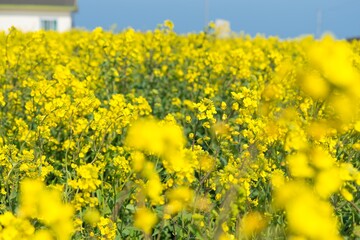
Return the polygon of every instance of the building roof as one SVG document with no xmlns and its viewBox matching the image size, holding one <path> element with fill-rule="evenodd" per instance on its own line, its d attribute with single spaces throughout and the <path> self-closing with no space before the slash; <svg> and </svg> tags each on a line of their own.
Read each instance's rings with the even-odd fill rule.
<svg viewBox="0 0 360 240">
<path fill-rule="evenodd" d="M 75 0 L 0 0 L 0 10 L 57 10 L 76 11 L 77 9 L 77 1 Z"/>
</svg>

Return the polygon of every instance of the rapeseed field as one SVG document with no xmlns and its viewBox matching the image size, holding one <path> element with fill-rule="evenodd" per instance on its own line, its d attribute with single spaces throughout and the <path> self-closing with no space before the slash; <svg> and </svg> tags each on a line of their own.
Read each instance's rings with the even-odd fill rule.
<svg viewBox="0 0 360 240">
<path fill-rule="evenodd" d="M 222 239 L 360 239 L 360 114 L 360 42 L 348 42 L 326 35 L 317 40 L 310 36 L 291 40 L 282 40 L 275 37 L 251 37 L 244 35 L 219 37 L 211 24 L 203 32 L 184 35 L 176 34 L 169 20 L 153 31 L 139 32 L 129 29 L 116 34 L 98 28 L 91 32 L 79 30 L 62 33 L 40 31 L 25 34 L 14 28 L 0 35 L 0 239 Z"/>
</svg>

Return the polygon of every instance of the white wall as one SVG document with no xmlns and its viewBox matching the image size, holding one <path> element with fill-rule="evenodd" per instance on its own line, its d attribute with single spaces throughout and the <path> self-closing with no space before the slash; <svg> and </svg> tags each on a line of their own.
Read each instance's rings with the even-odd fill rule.
<svg viewBox="0 0 360 240">
<path fill-rule="evenodd" d="M 41 19 L 50 20 L 57 20 L 57 27 L 59 32 L 70 30 L 72 26 L 72 20 L 70 12 L 59 12 L 51 11 L 47 12 L 43 11 L 6 11 L 2 10 L 0 13 L 0 30 L 8 30 L 12 25 L 24 31 L 35 31 L 41 29 Z"/>
</svg>

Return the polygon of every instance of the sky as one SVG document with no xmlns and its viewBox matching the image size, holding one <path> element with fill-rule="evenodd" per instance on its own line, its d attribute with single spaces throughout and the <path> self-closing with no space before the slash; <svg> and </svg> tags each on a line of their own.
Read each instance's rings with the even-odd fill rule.
<svg viewBox="0 0 360 240">
<path fill-rule="evenodd" d="M 107 30 L 113 30 L 120 31 L 129 27 L 142 31 L 153 30 L 166 19 L 172 20 L 175 25 L 175 31 L 182 34 L 202 31 L 208 22 L 223 19 L 229 21 L 233 32 L 238 33 L 242 32 L 254 36 L 259 33 L 268 36 L 278 36 L 282 38 L 292 38 L 308 34 L 312 34 L 318 37 L 327 32 L 331 32 L 338 38 L 344 38 L 360 36 L 360 0 L 100 0 L 78 0 L 78 12 L 74 14 L 75 27 L 91 30 L 99 26 Z"/>
</svg>

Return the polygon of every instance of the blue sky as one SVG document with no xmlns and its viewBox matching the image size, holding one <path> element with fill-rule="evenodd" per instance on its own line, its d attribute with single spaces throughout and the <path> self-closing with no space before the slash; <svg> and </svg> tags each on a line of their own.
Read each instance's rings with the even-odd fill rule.
<svg viewBox="0 0 360 240">
<path fill-rule="evenodd" d="M 197 32 L 202 30 L 207 20 L 224 19 L 230 21 L 232 30 L 236 32 L 244 32 L 253 36 L 258 33 L 264 34 L 267 36 L 276 35 L 282 38 L 296 37 L 305 34 L 315 34 L 329 31 L 339 38 L 343 38 L 355 36 L 360 36 L 360 0 L 100 0 L 78 0 L 79 11 L 75 15 L 75 25 L 90 30 L 98 26 L 108 29 L 116 25 L 116 31 L 129 27 L 139 30 L 151 30 L 168 18 L 174 22 L 176 31 L 180 33 Z"/>
</svg>

